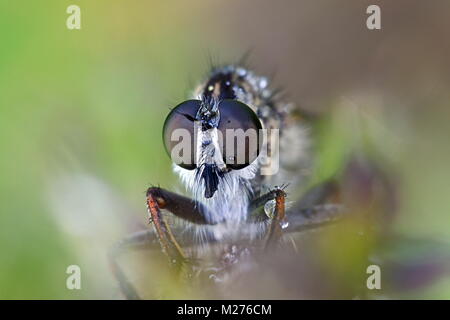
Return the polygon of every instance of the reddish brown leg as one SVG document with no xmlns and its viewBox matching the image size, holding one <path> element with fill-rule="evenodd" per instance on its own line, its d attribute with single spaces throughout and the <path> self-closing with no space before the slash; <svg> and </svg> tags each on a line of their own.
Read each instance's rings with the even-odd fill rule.
<svg viewBox="0 0 450 320">
<path fill-rule="evenodd" d="M 161 214 L 160 208 L 164 208 L 165 204 L 164 200 L 160 198 L 155 197 L 151 194 L 147 194 L 147 202 L 149 217 L 149 222 L 153 224 L 154 227 L 163 251 L 169 258 L 170 264 L 176 266 L 184 262 L 186 258 L 183 251 L 175 239 L 173 235 L 169 226 Z"/>
<path fill-rule="evenodd" d="M 148 248 L 154 250 L 160 247 L 169 259 L 171 265 L 175 267 L 176 271 L 181 271 L 181 268 L 188 265 L 186 257 L 182 249 L 176 240 L 169 225 L 161 213 L 160 209 L 165 209 L 181 219 L 197 224 L 212 224 L 205 217 L 205 208 L 200 204 L 195 202 L 190 199 L 156 187 L 152 187 L 147 190 L 147 196 L 146 200 L 148 208 L 149 222 L 153 224 L 156 232 L 142 231 L 132 234 L 116 244 L 109 253 L 109 259 L 113 274 L 117 280 L 121 290 L 127 299 L 140 299 L 139 294 L 120 266 L 118 260 L 119 256 L 130 249 Z M 183 241 L 192 241 L 191 236 Z"/>
<path fill-rule="evenodd" d="M 266 250 L 270 248 L 279 243 L 280 238 L 281 240 L 283 226 L 285 223 L 285 204 L 286 194 L 282 188 L 277 187 L 269 193 L 273 194 L 275 201 L 274 215 L 269 225 L 265 246 Z"/>
<path fill-rule="evenodd" d="M 184 265 L 186 261 L 186 256 L 181 247 L 176 240 L 169 225 L 161 213 L 160 209 L 166 209 L 176 216 L 185 220 L 198 224 L 210 224 L 205 218 L 204 213 L 204 209 L 201 204 L 196 204 L 190 199 L 156 187 L 150 187 L 147 192 L 147 204 L 149 216 L 149 220 L 153 225 L 162 249 L 169 259 L 171 266 L 180 267 Z"/>
</svg>

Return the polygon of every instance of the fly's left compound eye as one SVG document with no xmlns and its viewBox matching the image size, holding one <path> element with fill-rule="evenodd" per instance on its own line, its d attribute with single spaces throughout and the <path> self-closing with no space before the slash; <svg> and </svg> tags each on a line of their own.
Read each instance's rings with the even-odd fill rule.
<svg viewBox="0 0 450 320">
<path fill-rule="evenodd" d="M 188 100 L 178 105 L 170 112 L 165 121 L 163 129 L 163 139 L 165 148 L 174 163 L 185 169 L 192 170 L 196 168 L 195 160 L 196 158 L 196 142 L 194 138 L 194 124 L 197 112 L 201 103 L 199 100 Z"/>
<path fill-rule="evenodd" d="M 220 116 L 220 121 L 218 127 L 222 134 L 223 142 L 221 147 L 222 151 L 223 159 L 229 169 L 239 170 L 246 167 L 254 161 L 257 157 L 261 148 L 260 131 L 262 127 L 260 120 L 250 107 L 239 101 L 231 99 L 225 99 L 219 104 Z"/>
</svg>

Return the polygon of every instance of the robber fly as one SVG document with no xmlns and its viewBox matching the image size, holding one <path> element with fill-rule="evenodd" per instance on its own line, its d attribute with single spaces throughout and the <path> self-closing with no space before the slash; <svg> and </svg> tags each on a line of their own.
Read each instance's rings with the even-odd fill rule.
<svg viewBox="0 0 450 320">
<path fill-rule="evenodd" d="M 155 231 L 145 231 L 129 236 L 117 245 L 111 255 L 113 271 L 125 296 L 130 299 L 139 299 L 134 286 L 129 282 L 116 261 L 117 254 L 127 248 L 147 242 L 157 243 L 168 258 L 169 264 L 176 269 L 192 264 L 184 248 L 189 246 L 244 241 L 261 250 L 270 250 L 282 242 L 283 234 L 316 227 L 335 220 L 337 211 L 321 206 L 335 190 L 332 184 L 325 184 L 308 192 L 288 211 L 286 205 L 286 187 L 296 188 L 307 179 L 307 169 L 311 160 L 308 154 L 309 142 L 308 129 L 294 105 L 282 102 L 279 91 L 270 89 L 269 80 L 238 64 L 213 68 L 204 82 L 194 90 L 193 99 L 182 102 L 172 109 L 166 119 L 163 129 L 163 139 L 166 150 L 172 159 L 174 172 L 178 175 L 192 197 L 186 197 L 158 187 L 150 187 L 146 193 L 148 218 Z M 237 147 L 225 149 L 226 141 L 220 141 L 219 132 L 224 136 L 227 129 L 256 132 L 257 146 L 252 149 L 247 138 L 237 142 Z M 180 128 L 189 135 L 190 155 L 183 154 L 183 159 L 175 159 L 178 154 L 173 152 L 179 141 L 173 138 L 173 133 Z M 191 227 L 195 225 L 194 232 L 176 234 L 161 210 L 166 211 Z M 261 139 L 262 130 L 274 132 Z M 240 158 L 239 149 L 245 155 Z"/>
</svg>

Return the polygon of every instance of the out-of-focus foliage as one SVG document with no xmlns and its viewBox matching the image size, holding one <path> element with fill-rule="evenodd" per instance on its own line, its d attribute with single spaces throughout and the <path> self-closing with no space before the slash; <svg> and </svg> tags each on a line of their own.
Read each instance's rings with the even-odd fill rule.
<svg viewBox="0 0 450 320">
<path fill-rule="evenodd" d="M 314 184 L 335 175 L 346 178 L 351 157 L 361 154 L 394 184 L 392 193 L 375 190 L 374 194 L 395 197 L 396 207 L 386 226 L 395 240 L 387 240 L 380 256 L 398 266 L 432 265 L 411 273 L 408 279 L 423 279 L 423 270 L 429 270 L 430 280 L 438 272 L 441 280 L 415 286 L 406 280 L 392 297 L 433 298 L 450 298 L 447 246 L 450 238 L 449 162 L 450 152 L 448 147 L 449 91 L 449 27 L 448 2 L 382 1 L 382 31 L 368 31 L 365 27 L 365 9 L 369 3 L 355 0 L 340 6 L 333 1 L 284 1 L 279 4 L 269 1 L 235 1 L 224 3 L 208 1 L 98 1 L 76 0 L 28 2 L 5 0 L 0 3 L 0 239 L 0 298 L 120 298 L 117 287 L 108 270 L 106 252 L 110 245 L 130 231 L 145 228 L 144 190 L 152 183 L 177 190 L 177 185 L 161 142 L 161 127 L 168 110 L 186 96 L 208 69 L 210 56 L 222 63 L 233 62 L 251 48 L 250 64 L 260 73 L 277 73 L 275 84 L 285 86 L 292 99 L 304 110 L 322 116 L 315 128 L 317 161 L 313 171 Z M 334 277 L 352 281 L 351 267 L 365 263 L 357 259 L 372 245 L 371 238 L 356 243 L 346 227 L 331 230 L 317 245 Z M 71 3 L 81 6 L 82 30 L 72 32 L 65 27 L 66 9 Z M 72 264 L 81 265 L 83 281 L 81 291 L 66 289 L 66 267 Z M 162 296 L 183 297 L 185 293 L 162 271 L 163 283 L 168 284 Z M 145 291 L 146 273 L 164 269 L 137 263 L 135 267 L 142 271 L 135 279 Z M 355 210 L 367 210 L 362 203 L 355 203 Z M 189 297 L 204 297 L 201 291 Z M 432 269 L 437 265 L 442 266 L 444 271 Z M 399 279 L 392 268 L 392 278 Z"/>
</svg>

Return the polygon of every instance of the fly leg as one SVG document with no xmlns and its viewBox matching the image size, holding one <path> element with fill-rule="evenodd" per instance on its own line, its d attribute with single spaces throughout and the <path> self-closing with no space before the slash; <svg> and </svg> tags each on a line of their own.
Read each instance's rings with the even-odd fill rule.
<svg viewBox="0 0 450 320">
<path fill-rule="evenodd" d="M 115 244 L 109 251 L 108 258 L 111 270 L 119 285 L 121 291 L 127 300 L 139 300 L 141 299 L 135 288 L 119 265 L 118 260 L 122 253 L 134 249 L 148 248 L 150 249 L 157 250 L 159 246 L 158 241 L 154 233 L 147 230 L 133 233 Z"/>
<path fill-rule="evenodd" d="M 255 222 L 259 222 L 271 219 L 267 233 L 266 248 L 276 244 L 281 237 L 283 232 L 299 232 L 317 228 L 337 222 L 342 218 L 343 212 L 343 207 L 340 203 L 339 198 L 339 189 L 334 181 L 328 181 L 310 189 L 305 194 L 292 208 L 286 211 L 285 204 L 286 194 L 283 187 L 280 188 L 276 187 L 265 194 L 253 200 L 249 207 L 249 212 L 254 212 L 271 200 L 275 200 L 273 211 L 272 215 L 260 214 L 253 218 Z"/>
<path fill-rule="evenodd" d="M 287 212 L 288 222 L 285 232 L 299 232 L 314 229 L 332 224 L 341 220 L 343 216 L 344 207 L 341 203 L 340 196 L 340 189 L 335 181 L 330 180 L 313 187 L 306 192 L 301 199 L 294 204 Z"/>
<path fill-rule="evenodd" d="M 265 244 L 265 248 L 266 250 L 270 248 L 279 243 L 282 236 L 282 231 L 283 227 L 286 223 L 285 218 L 285 204 L 286 194 L 282 188 L 275 187 L 271 192 L 274 196 L 275 204 L 273 212 L 273 217 L 269 225 L 269 228 L 267 232 Z"/>
<path fill-rule="evenodd" d="M 294 212 L 310 217 L 317 211 L 317 206 L 321 206 L 325 204 L 335 204 L 341 202 L 339 192 L 339 188 L 336 182 L 332 180 L 322 183 L 309 189 L 300 199 L 300 200 L 295 203 L 290 212 Z"/>
<path fill-rule="evenodd" d="M 184 220 L 195 224 L 202 225 L 210 224 L 205 217 L 205 212 L 203 206 L 186 197 L 156 187 L 152 187 L 147 190 L 146 199 L 148 208 L 149 222 L 153 224 L 155 232 L 148 230 L 133 233 L 117 243 L 110 251 L 108 256 L 110 265 L 114 276 L 118 282 L 120 288 L 126 299 L 135 300 L 140 299 L 139 294 L 118 263 L 118 259 L 121 254 L 132 249 L 147 249 L 156 250 L 161 249 L 169 259 L 169 263 L 177 272 L 181 271 L 182 267 L 187 265 L 187 259 L 181 247 L 175 238 L 169 225 L 161 212 L 161 208 L 167 210 L 176 216 Z M 187 239 L 182 239 L 192 245 L 190 237 Z"/>
<path fill-rule="evenodd" d="M 272 214 L 270 214 L 271 221 L 266 232 L 266 238 L 265 247 L 266 249 L 277 243 L 281 237 L 282 233 L 282 227 L 285 223 L 285 204 L 286 194 L 283 186 L 281 187 L 276 187 L 265 194 L 259 197 L 254 199 L 251 203 L 249 207 L 249 211 L 252 212 L 259 208 L 263 206 L 269 201 L 274 200 L 274 206 Z M 258 220 L 267 220 L 269 217 L 266 215 L 262 216 L 261 214 Z"/>
<path fill-rule="evenodd" d="M 181 219 L 197 224 L 202 225 L 211 224 L 207 220 L 204 214 L 205 210 L 202 205 L 188 198 L 165 190 L 158 187 L 152 187 L 147 190 L 146 197 L 149 220 L 153 225 L 161 247 L 163 251 L 167 255 L 170 264 L 178 269 L 184 265 L 187 259 L 181 247 L 178 243 L 173 234 L 169 225 L 164 217 L 161 213 L 161 209 L 165 209 Z"/>
</svg>

